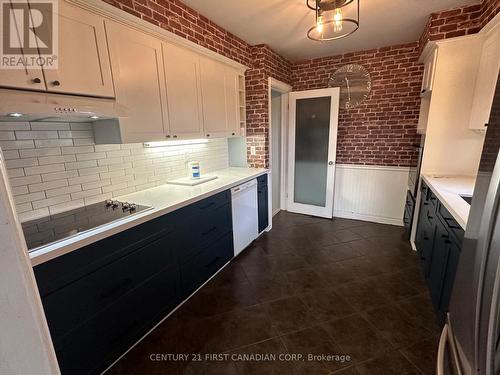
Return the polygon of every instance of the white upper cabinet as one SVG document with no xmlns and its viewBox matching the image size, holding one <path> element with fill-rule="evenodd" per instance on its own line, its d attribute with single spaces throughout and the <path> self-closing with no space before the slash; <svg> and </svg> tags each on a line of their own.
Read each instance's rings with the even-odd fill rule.
<svg viewBox="0 0 500 375">
<path fill-rule="evenodd" d="M 103 19 L 99 16 L 61 1 L 59 5 L 59 42 L 58 69 L 44 69 L 45 78 L 48 91 L 53 92 L 105 97 L 114 97 L 114 93 Z"/>
<path fill-rule="evenodd" d="M 170 134 L 166 134 L 167 138 L 199 138 L 203 136 L 202 102 L 199 76 L 200 64 L 200 58 L 198 54 L 190 50 L 168 43 L 162 43 L 167 95 L 168 109 L 170 128 Z"/>
<path fill-rule="evenodd" d="M 203 115 L 205 136 L 209 137 L 238 135 L 240 119 L 239 112 L 239 72 L 231 67 L 209 58 L 200 57 L 201 71 L 201 83 L 203 103 Z"/>
<path fill-rule="evenodd" d="M 42 71 L 40 67 L 35 67 L 32 69 L 0 69 L 0 87 L 36 90 L 45 90 L 45 83 Z M 12 23 L 10 28 L 14 28 L 15 32 L 11 33 L 11 38 L 16 38 L 17 45 L 21 46 L 23 45 L 19 39 L 22 34 L 22 30 L 19 30 L 19 25 Z M 21 47 L 21 51 L 24 55 L 25 50 Z"/>
<path fill-rule="evenodd" d="M 203 103 L 203 111 L 204 129 L 206 137 L 222 135 L 226 135 L 227 131 L 226 108 L 226 66 L 216 61 L 202 56 L 200 57 L 201 69 L 201 83 Z"/>
<path fill-rule="evenodd" d="M 422 86 L 421 91 L 422 96 L 428 95 L 432 91 L 434 80 L 435 71 L 437 59 L 438 52 L 437 47 L 431 51 L 429 53 L 426 57 L 424 63 L 424 70 Z"/>
<path fill-rule="evenodd" d="M 486 130 L 485 126 L 488 122 L 493 101 L 500 64 L 500 25 L 496 25 L 486 36 L 483 44 L 479 66 L 475 87 L 469 127 L 473 130 Z"/>
<path fill-rule="evenodd" d="M 163 140 L 169 133 L 165 81 L 162 54 L 162 43 L 159 39 L 111 21 L 105 21 L 107 35 L 117 103 L 124 106 L 128 116 L 120 119 L 121 142 L 141 142 Z"/>
</svg>

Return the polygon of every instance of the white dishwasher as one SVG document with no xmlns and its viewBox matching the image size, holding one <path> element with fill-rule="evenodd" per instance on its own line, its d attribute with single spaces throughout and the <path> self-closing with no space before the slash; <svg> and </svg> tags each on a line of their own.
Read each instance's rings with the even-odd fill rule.
<svg viewBox="0 0 500 375">
<path fill-rule="evenodd" d="M 231 189 L 232 205 L 233 238 L 234 240 L 234 256 L 238 255 L 243 250 L 258 236 L 258 214 L 257 191 L 257 180 L 255 179 Z"/>
</svg>

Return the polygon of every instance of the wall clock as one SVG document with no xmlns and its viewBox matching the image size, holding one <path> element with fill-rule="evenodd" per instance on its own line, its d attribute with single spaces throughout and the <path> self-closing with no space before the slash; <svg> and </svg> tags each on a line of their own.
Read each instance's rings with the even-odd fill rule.
<svg viewBox="0 0 500 375">
<path fill-rule="evenodd" d="M 371 76 L 366 68 L 361 65 L 353 64 L 349 64 L 341 67 L 332 74 L 329 81 L 329 87 L 340 87 L 340 107 L 348 109 L 353 108 L 359 105 L 369 96 L 372 86 Z"/>
</svg>

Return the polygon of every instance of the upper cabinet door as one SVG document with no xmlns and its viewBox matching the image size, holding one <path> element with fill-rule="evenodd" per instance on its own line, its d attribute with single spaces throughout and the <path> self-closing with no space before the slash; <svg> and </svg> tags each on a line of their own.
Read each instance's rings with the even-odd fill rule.
<svg viewBox="0 0 500 375">
<path fill-rule="evenodd" d="M 36 90 L 45 90 L 45 83 L 42 71 L 40 67 L 35 67 L 31 69 L 6 69 L 0 68 L 0 87 L 1 87 Z M 13 45 L 21 46 L 23 45 L 19 39 L 23 32 L 16 23 L 11 23 L 11 31 L 13 27 L 15 32 L 11 32 L 10 39 L 15 38 L 18 40 L 10 41 Z M 24 49 L 21 49 L 24 56 Z"/>
<path fill-rule="evenodd" d="M 226 115 L 226 66 L 223 64 L 209 58 L 200 56 L 201 74 L 201 81 L 203 110 L 204 130 L 207 137 L 214 136 L 227 135 L 228 129 Z"/>
<path fill-rule="evenodd" d="M 240 111 L 239 88 L 239 72 L 227 66 L 225 76 L 225 86 L 226 108 L 226 114 L 227 128 L 228 136 L 234 136 L 239 135 L 240 123 Z"/>
<path fill-rule="evenodd" d="M 200 58 L 198 54 L 187 49 L 168 43 L 162 43 L 167 93 L 168 110 L 170 127 L 170 138 L 198 138 L 203 136 L 203 124 L 201 104 L 201 93 L 199 76 Z"/>
<path fill-rule="evenodd" d="M 166 97 L 165 80 L 163 66 L 161 41 L 148 35 L 111 21 L 105 21 L 107 35 L 117 103 L 124 105 L 128 116 L 120 120 L 123 142 L 138 142 L 162 140 L 168 132 L 168 118 L 166 110 Z"/>
<path fill-rule="evenodd" d="M 423 95 L 427 93 L 432 91 L 436 66 L 437 58 L 438 54 L 438 50 L 434 49 L 427 57 L 424 64 L 424 73 L 423 77 L 422 90 L 421 92 Z"/>
<path fill-rule="evenodd" d="M 470 122 L 469 127 L 474 130 L 485 130 L 489 119 L 494 96 L 496 87 L 497 78 L 500 66 L 500 36 L 500 27 L 495 27 L 488 35 L 483 45 L 478 73 L 475 86 Z"/>
<path fill-rule="evenodd" d="M 103 18 L 79 8 L 60 2 L 59 7 L 59 44 L 58 69 L 44 69 L 48 91 L 53 92 L 105 97 L 114 97 L 114 92 L 105 34 Z"/>
</svg>

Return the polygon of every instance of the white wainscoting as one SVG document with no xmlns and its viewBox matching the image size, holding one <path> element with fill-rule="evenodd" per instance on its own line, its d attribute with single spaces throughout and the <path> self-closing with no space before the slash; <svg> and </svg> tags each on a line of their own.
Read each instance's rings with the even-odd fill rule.
<svg viewBox="0 0 500 375">
<path fill-rule="evenodd" d="M 402 226 L 402 222 L 407 189 L 409 168 L 403 167 L 375 166 L 368 165 L 336 165 L 334 201 L 334 216 Z"/>
</svg>

